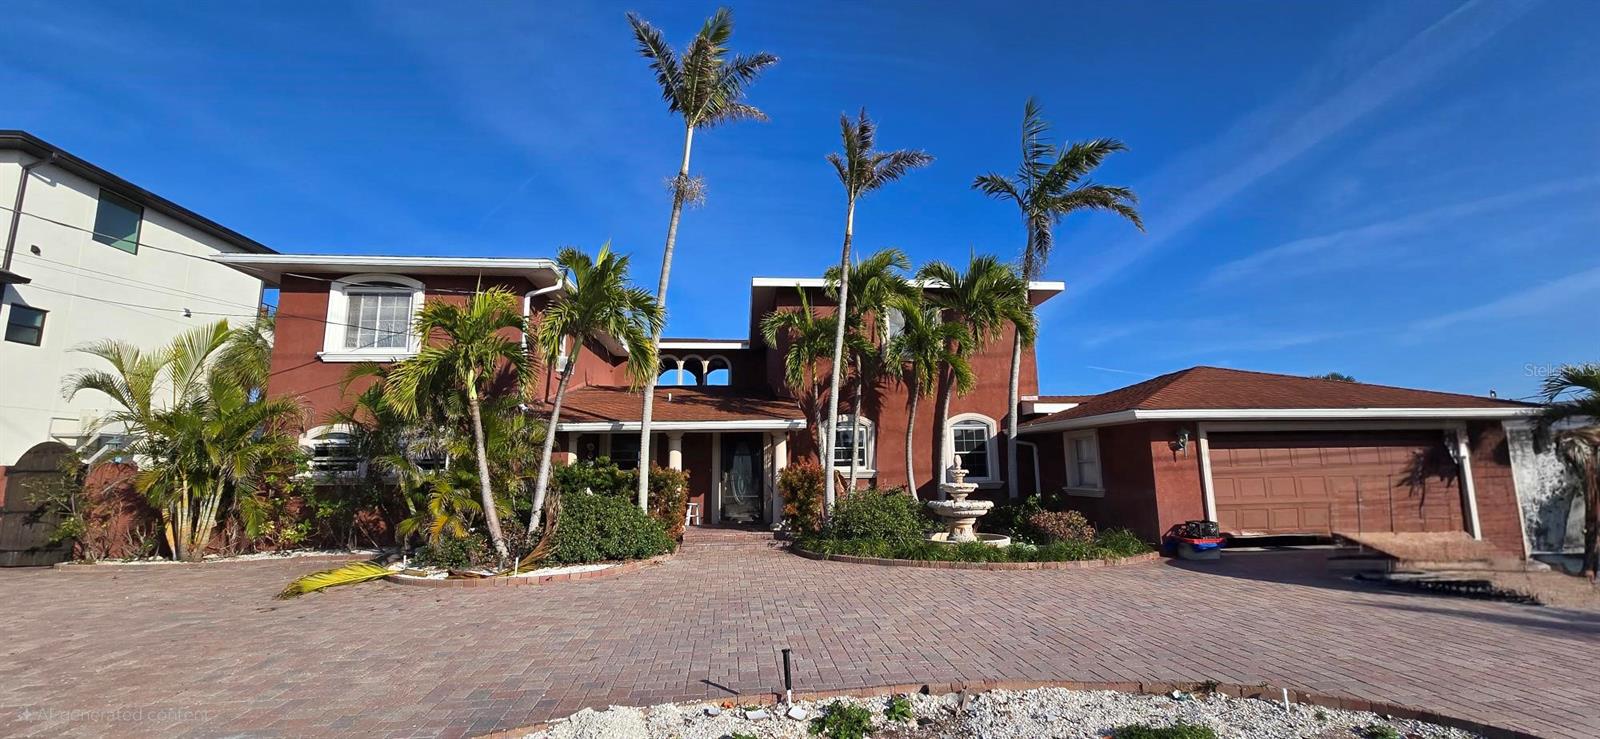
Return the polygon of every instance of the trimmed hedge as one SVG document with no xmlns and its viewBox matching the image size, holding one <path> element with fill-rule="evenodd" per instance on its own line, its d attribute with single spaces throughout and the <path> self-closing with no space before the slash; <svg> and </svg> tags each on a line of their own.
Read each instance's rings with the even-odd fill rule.
<svg viewBox="0 0 1600 739">
<path fill-rule="evenodd" d="M 575 564 L 648 558 L 673 551 L 676 544 L 659 521 L 638 509 L 634 503 L 617 495 L 580 494 L 562 496 L 560 516 L 553 535 L 554 540 L 544 564 Z"/>
<path fill-rule="evenodd" d="M 1028 543 L 1015 543 L 1006 547 L 995 547 L 979 542 L 944 544 L 924 540 L 893 542 L 867 538 L 840 539 L 817 536 L 802 537 L 797 544 L 801 549 L 822 554 L 925 561 L 994 562 L 1041 562 L 1119 559 L 1151 552 L 1151 548 L 1130 532 L 1120 529 L 1104 532 L 1093 541 L 1065 541 L 1036 546 Z"/>
<path fill-rule="evenodd" d="M 925 505 L 911 497 L 902 490 L 885 490 L 870 489 L 848 495 L 837 502 L 833 514 L 822 527 L 820 537 L 836 540 L 872 540 L 895 544 L 904 544 L 924 541 L 927 534 L 938 529 L 938 524 L 927 512 Z"/>
</svg>

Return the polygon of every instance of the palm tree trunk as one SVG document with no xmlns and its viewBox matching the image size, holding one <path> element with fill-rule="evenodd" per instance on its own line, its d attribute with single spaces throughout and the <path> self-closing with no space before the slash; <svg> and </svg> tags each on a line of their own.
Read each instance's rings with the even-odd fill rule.
<svg viewBox="0 0 1600 739">
<path fill-rule="evenodd" d="M 504 539 L 492 491 L 481 413 L 481 408 L 476 386 L 476 371 L 468 377 L 467 389 L 469 413 L 473 430 L 475 454 L 477 463 L 481 501 L 486 526 L 499 560 L 499 565 L 503 568 L 509 555 Z"/>
<path fill-rule="evenodd" d="M 826 461 L 823 466 L 826 476 L 824 501 L 826 514 L 831 515 L 836 501 L 836 486 L 832 472 L 833 456 L 831 447 L 835 443 L 838 412 L 838 397 L 842 372 L 843 349 L 848 307 L 848 295 L 850 276 L 850 254 L 853 236 L 854 198 L 850 197 L 847 204 L 847 219 L 843 243 L 840 267 L 839 299 L 836 311 L 836 331 L 832 359 L 827 427 L 825 437 Z"/>
<path fill-rule="evenodd" d="M 858 427 L 861 419 L 863 388 L 862 368 L 859 359 L 856 364 L 856 372 L 852 408 L 853 423 L 852 428 L 852 447 L 851 462 L 849 470 L 847 494 L 853 494 L 856 489 L 858 474 L 858 458 L 861 456 L 857 447 L 861 440 Z"/>
<path fill-rule="evenodd" d="M 665 315 L 670 272 L 677 232 L 685 202 L 685 188 L 688 181 L 694 126 L 686 126 L 680 170 L 674 183 L 673 202 L 658 284 L 657 300 Z M 651 458 L 651 433 L 654 393 L 659 372 L 652 371 L 644 389 L 639 450 L 640 463 L 638 472 L 637 501 L 641 510 L 648 511 L 649 470 Z M 652 344 L 658 349 L 665 324 L 665 320 L 653 331 Z"/>
<path fill-rule="evenodd" d="M 1593 448 L 1585 465 L 1585 545 L 1583 572 L 1591 582 L 1595 581 L 1600 570 L 1600 448 Z"/>
<path fill-rule="evenodd" d="M 1019 394 L 1020 369 L 1022 350 L 1020 332 L 1014 332 L 1008 388 L 1008 409 L 1006 421 L 1006 436 L 1007 458 L 1006 474 L 1009 497 L 1013 499 L 1019 497 L 1018 448 L 1017 444 L 1019 405 L 1020 401 Z"/>
<path fill-rule="evenodd" d="M 557 425 L 576 357 L 576 348 L 580 342 L 574 341 L 574 348 L 564 365 L 546 432 L 539 471 L 536 481 L 532 510 L 529 522 L 529 533 L 538 531 L 542 525 L 541 519 L 550 478 L 550 470 Z M 641 456 L 640 475 L 643 476 L 646 460 Z"/>
<path fill-rule="evenodd" d="M 906 430 L 905 451 L 906 474 L 908 493 L 914 501 L 918 498 L 914 467 L 914 431 L 916 422 L 919 400 L 919 389 L 913 382 L 908 384 L 908 418 Z"/>
<path fill-rule="evenodd" d="M 943 481 L 943 459 L 946 425 L 948 421 L 950 404 L 954 389 L 954 377 L 946 377 L 939 388 L 939 399 L 936 407 L 934 427 L 935 440 L 934 451 L 934 471 L 933 480 L 937 484 Z M 938 500 L 944 500 L 946 495 L 941 486 L 938 493 Z M 946 370 L 945 375 L 951 374 Z"/>
</svg>

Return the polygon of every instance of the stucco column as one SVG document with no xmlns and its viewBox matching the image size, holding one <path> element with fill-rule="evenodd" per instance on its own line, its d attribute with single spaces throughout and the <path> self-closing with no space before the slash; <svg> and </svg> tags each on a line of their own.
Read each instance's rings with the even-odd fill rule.
<svg viewBox="0 0 1600 739">
<path fill-rule="evenodd" d="M 682 446 L 683 432 L 667 432 L 667 438 L 668 460 L 668 468 L 674 470 L 683 470 Z"/>
<path fill-rule="evenodd" d="M 711 448 L 711 490 L 709 505 L 710 509 L 708 518 L 712 524 L 721 524 L 721 518 L 720 510 L 722 491 L 722 441 L 720 432 L 712 432 L 710 436 Z"/>
<path fill-rule="evenodd" d="M 777 483 L 782 471 L 788 464 L 787 439 L 787 432 L 780 431 L 769 434 L 772 464 L 772 473 L 770 489 L 770 495 L 773 502 L 772 509 L 772 523 L 781 524 L 784 519 L 783 512 L 784 505 L 782 495 Z"/>
</svg>

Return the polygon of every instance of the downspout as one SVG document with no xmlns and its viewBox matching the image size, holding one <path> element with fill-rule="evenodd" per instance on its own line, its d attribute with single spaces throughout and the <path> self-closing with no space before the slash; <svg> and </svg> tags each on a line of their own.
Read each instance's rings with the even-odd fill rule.
<svg viewBox="0 0 1600 739">
<path fill-rule="evenodd" d="M 3 260 L 0 260 L 0 272 L 10 272 L 16 240 L 21 218 L 25 195 L 31 173 L 35 168 L 52 163 L 56 156 L 52 151 L 44 157 L 22 166 L 19 182 L 12 209 L 9 228 L 5 246 Z"/>
</svg>

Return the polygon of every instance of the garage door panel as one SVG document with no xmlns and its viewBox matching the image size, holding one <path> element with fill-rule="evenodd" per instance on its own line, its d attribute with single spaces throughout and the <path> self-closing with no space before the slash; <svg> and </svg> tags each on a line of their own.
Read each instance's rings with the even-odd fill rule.
<svg viewBox="0 0 1600 739">
<path fill-rule="evenodd" d="M 1418 432 L 1300 432 L 1236 434 L 1214 433 L 1210 438 L 1212 473 L 1219 521 L 1225 530 L 1237 532 L 1328 534 L 1336 530 L 1363 531 L 1456 531 L 1464 529 L 1459 485 L 1453 461 L 1444 453 L 1442 435 L 1436 431 Z"/>
</svg>

